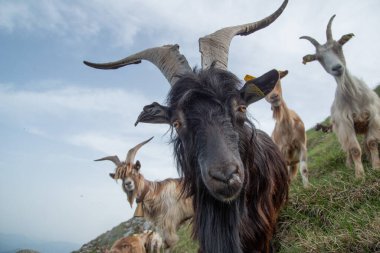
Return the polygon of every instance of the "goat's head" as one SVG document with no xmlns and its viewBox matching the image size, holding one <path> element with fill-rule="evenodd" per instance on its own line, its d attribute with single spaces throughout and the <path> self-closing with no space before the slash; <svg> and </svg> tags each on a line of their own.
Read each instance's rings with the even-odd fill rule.
<svg viewBox="0 0 380 253">
<path fill-rule="evenodd" d="M 91 67 L 105 69 L 113 69 L 147 60 L 156 65 L 166 77 L 172 87 L 168 95 L 167 106 L 163 106 L 155 102 L 145 107 L 135 123 L 167 123 L 174 129 L 172 134 L 179 172 L 185 176 L 185 188 L 194 194 L 197 188 L 205 186 L 210 194 L 218 200 L 225 202 L 235 199 L 241 191 L 245 179 L 244 166 L 245 152 L 254 134 L 254 128 L 247 127 L 252 125 L 246 115 L 247 106 L 265 97 L 273 88 L 279 79 L 279 71 L 273 70 L 242 85 L 235 75 L 227 71 L 229 46 L 233 37 L 237 35 L 248 35 L 269 25 L 278 18 L 287 5 L 288 0 L 284 0 L 283 4 L 271 15 L 259 21 L 243 25 L 224 28 L 204 37 L 199 39 L 202 64 L 202 71 L 192 71 L 184 56 L 180 54 L 178 45 L 168 45 L 161 47 L 148 49 L 118 61 L 102 64 L 83 62 Z"/>
<path fill-rule="evenodd" d="M 270 103 L 272 107 L 277 107 L 281 106 L 283 100 L 282 95 L 282 91 L 281 82 L 279 79 L 273 90 L 265 97 L 266 101 Z M 280 79 L 281 79 L 287 75 L 288 73 L 288 71 L 286 70 L 284 71 L 279 71 Z"/>
<path fill-rule="evenodd" d="M 323 45 L 313 38 L 309 36 L 303 36 L 299 39 L 305 39 L 309 41 L 314 45 L 316 49 L 316 53 L 307 55 L 303 57 L 303 63 L 305 64 L 314 60 L 318 60 L 323 67 L 327 72 L 335 77 L 339 77 L 344 74 L 346 65 L 345 58 L 343 53 L 342 46 L 351 39 L 355 35 L 351 33 L 344 35 L 337 41 L 333 39 L 331 27 L 335 14 L 330 19 L 327 28 L 326 32 L 327 42 Z"/>
<path fill-rule="evenodd" d="M 134 164 L 134 160 L 138 150 L 145 144 L 150 141 L 153 137 L 137 145 L 128 151 L 127 156 L 125 161 L 121 162 L 118 156 L 109 156 L 95 160 L 95 161 L 99 161 L 108 160 L 113 162 L 116 166 L 115 173 L 109 173 L 110 177 L 115 180 L 122 179 L 122 189 L 126 194 L 129 202 L 132 207 L 134 201 L 137 195 L 139 190 L 141 190 L 141 182 L 144 178 L 140 172 L 141 165 L 138 160 Z"/>
</svg>

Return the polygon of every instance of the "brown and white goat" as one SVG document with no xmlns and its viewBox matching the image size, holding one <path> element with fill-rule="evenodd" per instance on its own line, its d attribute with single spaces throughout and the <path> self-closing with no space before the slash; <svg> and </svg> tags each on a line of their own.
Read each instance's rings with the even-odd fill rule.
<svg viewBox="0 0 380 253">
<path fill-rule="evenodd" d="M 151 237 L 151 232 L 145 232 L 140 234 L 136 234 L 118 239 L 119 240 L 115 241 L 110 250 L 106 250 L 105 253 L 146 253 L 146 247 L 145 247 L 148 242 L 150 235 Z"/>
<path fill-rule="evenodd" d="M 192 198 L 187 197 L 183 194 L 183 185 L 181 179 L 166 179 L 162 181 L 148 181 L 140 172 L 141 165 L 139 161 L 134 162 L 135 156 L 139 148 L 151 140 L 153 137 L 135 146 L 129 151 L 125 162 L 121 162 L 117 156 L 110 156 L 99 159 L 95 161 L 109 160 L 115 163 L 117 167 L 115 173 L 110 173 L 111 179 L 122 179 L 122 189 L 127 195 L 131 208 L 135 199 L 138 206 L 136 211 L 142 211 L 143 215 L 137 214 L 139 216 L 143 216 L 148 220 L 154 223 L 163 235 L 165 247 L 165 252 L 170 252 L 170 250 L 176 243 L 178 239 L 177 231 L 182 223 L 193 217 Z"/>
<path fill-rule="evenodd" d="M 272 138 L 273 140 L 279 148 L 285 159 L 288 167 L 289 174 L 291 179 L 294 179 L 297 173 L 298 166 L 304 187 L 309 187 L 307 160 L 307 141 L 304 123 L 296 112 L 288 108 L 284 100 L 282 92 L 281 82 L 280 80 L 288 74 L 288 70 L 285 71 L 279 71 L 280 75 L 280 78 L 272 91 L 265 97 L 266 101 L 270 103 L 273 113 L 273 117 L 276 122 L 275 127 L 272 133 Z"/>
<path fill-rule="evenodd" d="M 377 94 L 372 90 L 361 80 L 350 74 L 347 68 L 345 58 L 343 52 L 343 45 L 349 41 L 354 35 L 352 33 L 344 35 L 337 41 L 333 39 L 331 27 L 335 14 L 329 20 L 326 31 L 327 42 L 322 45 L 316 40 L 309 36 L 302 36 L 301 39 L 305 39 L 311 42 L 316 49 L 315 54 L 310 54 L 303 57 L 303 63 L 318 60 L 325 70 L 334 77 L 337 84 L 334 100 L 331 109 L 331 119 L 334 131 L 343 149 L 347 154 L 347 164 L 350 165 L 353 160 L 355 167 L 355 175 L 358 179 L 364 177 L 364 172 L 363 165 L 361 160 L 362 152 L 360 145 L 355 134 L 361 134 L 365 135 L 364 142 L 365 149 L 369 151 L 373 168 L 379 170 L 380 166 L 379 152 L 378 150 L 380 139 L 380 100 Z"/>
</svg>

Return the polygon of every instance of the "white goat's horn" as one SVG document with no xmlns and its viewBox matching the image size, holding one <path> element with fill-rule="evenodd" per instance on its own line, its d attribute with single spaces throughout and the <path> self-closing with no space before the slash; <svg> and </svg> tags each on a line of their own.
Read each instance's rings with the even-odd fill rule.
<svg viewBox="0 0 380 253">
<path fill-rule="evenodd" d="M 230 43 L 233 37 L 237 35 L 245 36 L 250 34 L 256 31 L 266 27 L 276 20 L 281 14 L 285 8 L 289 0 L 285 0 L 282 4 L 274 13 L 267 17 L 259 21 L 242 25 L 235 26 L 223 28 L 213 33 L 203 37 L 199 39 L 199 50 L 201 53 L 201 64 L 203 69 L 207 69 L 214 63 L 216 67 L 222 69 L 227 70 L 228 60 L 228 55 Z"/>
<path fill-rule="evenodd" d="M 121 165 L 121 163 L 118 157 L 119 156 L 114 155 L 116 156 L 110 156 L 104 157 L 93 161 L 100 161 L 107 160 L 111 161 L 117 166 Z"/>
<path fill-rule="evenodd" d="M 145 141 L 140 143 L 128 151 L 126 159 L 126 164 L 131 164 L 129 165 L 133 164 L 135 156 L 136 156 L 137 152 L 142 146 L 154 138 L 152 136 L 151 138 Z"/>
<path fill-rule="evenodd" d="M 320 46 L 319 42 L 313 38 L 309 36 L 301 36 L 300 39 L 305 39 L 311 42 L 316 48 Z"/>
<path fill-rule="evenodd" d="M 128 65 L 133 64 L 137 64 L 141 63 L 141 60 L 145 60 L 149 61 L 158 67 L 164 75 L 171 85 L 173 85 L 179 79 L 180 75 L 187 73 L 192 71 L 186 59 L 179 51 L 179 47 L 176 43 L 175 45 L 166 45 L 159 47 L 150 48 L 137 53 L 133 55 L 127 57 L 118 61 L 106 63 L 93 63 L 86 61 L 82 62 L 91 67 L 101 69 L 116 69 Z"/>
<path fill-rule="evenodd" d="M 331 26 L 332 26 L 333 19 L 334 19 L 336 15 L 334 14 L 330 19 L 327 26 L 326 33 L 326 37 L 328 42 L 332 41 L 333 39 Z"/>
</svg>

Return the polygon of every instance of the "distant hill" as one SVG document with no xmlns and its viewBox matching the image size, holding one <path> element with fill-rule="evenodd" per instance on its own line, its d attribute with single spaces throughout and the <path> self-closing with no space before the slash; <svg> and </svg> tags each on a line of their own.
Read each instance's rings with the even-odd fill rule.
<svg viewBox="0 0 380 253">
<path fill-rule="evenodd" d="M 354 169 L 345 167 L 345 155 L 341 149 L 334 133 L 322 133 L 310 128 L 307 132 L 308 142 L 308 153 L 309 177 L 312 187 L 306 190 L 302 186 L 301 179 L 297 178 L 291 185 L 289 201 L 280 216 L 277 232 L 273 241 L 278 253 L 330 252 L 343 253 L 380 252 L 380 171 L 374 171 L 366 160 L 364 164 L 366 175 L 365 182 L 355 180 Z M 108 247 L 117 239 L 126 235 L 125 231 L 133 224 L 135 219 L 123 223 L 100 236 L 87 245 L 86 251 L 80 250 L 74 253 L 103 253 L 100 249 Z M 191 229 L 190 225 L 185 225 L 179 230 L 180 240 L 173 252 L 178 253 L 197 253 L 197 244 L 190 239 Z M 380 84 L 375 90 L 380 97 Z"/>
<path fill-rule="evenodd" d="M 15 253 L 23 249 L 28 249 L 43 253 L 66 253 L 78 248 L 79 244 L 72 243 L 66 242 L 57 242 L 38 240 L 27 237 L 23 235 L 13 234 L 6 234 L 0 233 L 0 253 Z"/>
</svg>

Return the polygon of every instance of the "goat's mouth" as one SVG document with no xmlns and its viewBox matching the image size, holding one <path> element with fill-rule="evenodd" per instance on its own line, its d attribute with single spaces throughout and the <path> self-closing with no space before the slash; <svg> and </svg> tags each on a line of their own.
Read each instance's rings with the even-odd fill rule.
<svg viewBox="0 0 380 253">
<path fill-rule="evenodd" d="M 271 101 L 270 102 L 273 107 L 279 107 L 281 104 L 281 99 L 279 98 L 275 98 L 277 99 L 271 99 Z"/>
<path fill-rule="evenodd" d="M 336 77 L 341 77 L 343 75 L 344 71 L 343 69 L 341 70 L 334 71 L 333 70 L 332 75 Z"/>
<path fill-rule="evenodd" d="M 204 176 L 204 182 L 211 195 L 218 200 L 224 202 L 229 202 L 235 199 L 239 196 L 241 191 L 243 187 L 244 175 L 238 172 L 233 174 L 230 178 L 226 179 L 218 176 L 213 176 L 209 174 L 208 176 Z"/>
</svg>

